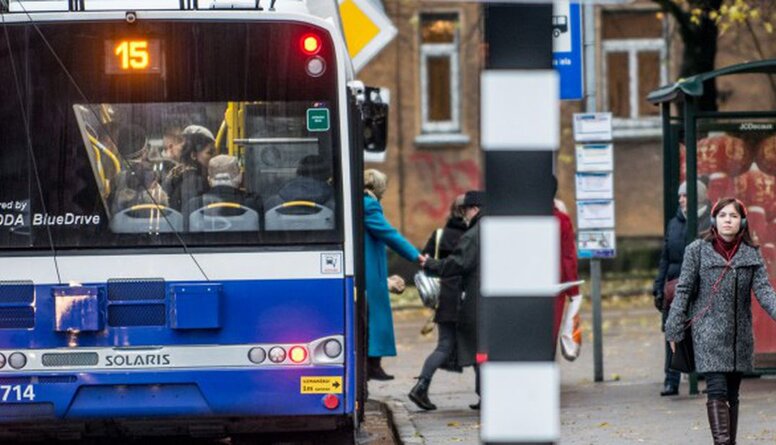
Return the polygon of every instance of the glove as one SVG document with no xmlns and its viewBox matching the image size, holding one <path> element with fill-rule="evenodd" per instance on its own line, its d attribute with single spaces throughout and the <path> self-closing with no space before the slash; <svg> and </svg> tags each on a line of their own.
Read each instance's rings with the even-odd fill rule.
<svg viewBox="0 0 776 445">
<path fill-rule="evenodd" d="M 653 299 L 653 302 L 657 310 L 663 312 L 664 298 L 662 293 L 656 293 Z"/>
</svg>

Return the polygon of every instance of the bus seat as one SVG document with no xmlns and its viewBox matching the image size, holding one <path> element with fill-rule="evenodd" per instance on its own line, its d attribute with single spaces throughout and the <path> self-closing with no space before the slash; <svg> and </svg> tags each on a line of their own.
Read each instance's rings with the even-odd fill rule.
<svg viewBox="0 0 776 445">
<path fill-rule="evenodd" d="M 189 216 L 189 232 L 245 231 L 258 231 L 260 226 L 258 212 L 254 210 L 237 203 L 229 202 L 215 202 L 206 205 L 191 212 Z"/>
<path fill-rule="evenodd" d="M 183 217 L 179 212 L 171 208 L 159 205 L 151 204 L 139 204 L 120 211 L 113 216 L 110 223 L 111 230 L 115 233 L 159 233 L 178 232 L 183 230 Z"/>
<path fill-rule="evenodd" d="M 276 206 L 269 210 L 265 214 L 265 224 L 266 230 L 271 231 L 287 230 L 291 231 L 298 230 L 329 230 L 335 228 L 334 213 L 332 209 L 310 201 L 289 201 Z"/>
</svg>

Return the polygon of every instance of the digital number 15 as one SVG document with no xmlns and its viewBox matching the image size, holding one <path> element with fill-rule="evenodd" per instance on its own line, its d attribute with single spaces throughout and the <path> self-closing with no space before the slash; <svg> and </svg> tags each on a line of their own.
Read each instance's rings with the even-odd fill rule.
<svg viewBox="0 0 776 445">
<path fill-rule="evenodd" d="M 137 41 L 133 40 L 118 42 L 114 50 L 114 54 L 120 57 L 120 66 L 122 70 L 139 70 L 148 68 L 150 62 L 150 58 L 148 48 L 148 41 L 142 40 Z"/>
<path fill-rule="evenodd" d="M 15 401 L 34 401 L 35 397 L 34 389 L 34 385 L 0 385 L 0 395 L 2 395 L 2 402 Z"/>
</svg>

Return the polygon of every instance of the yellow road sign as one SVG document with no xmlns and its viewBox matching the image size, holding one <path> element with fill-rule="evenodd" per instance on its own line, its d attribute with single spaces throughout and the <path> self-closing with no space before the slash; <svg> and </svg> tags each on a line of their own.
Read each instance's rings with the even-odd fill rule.
<svg viewBox="0 0 776 445">
<path fill-rule="evenodd" d="M 348 48 L 355 70 L 358 71 L 362 68 L 386 46 L 390 43 L 398 32 L 385 13 L 373 4 L 371 0 L 339 0 L 340 15 Z"/>
<path fill-rule="evenodd" d="M 315 377 L 301 377 L 301 382 L 300 392 L 303 394 L 339 394 L 343 393 L 342 384 L 342 377 L 324 376 L 319 376 Z"/>
</svg>

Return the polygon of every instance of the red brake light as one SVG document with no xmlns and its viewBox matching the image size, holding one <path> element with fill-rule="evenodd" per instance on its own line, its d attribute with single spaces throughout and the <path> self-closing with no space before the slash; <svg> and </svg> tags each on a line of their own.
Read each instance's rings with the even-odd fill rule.
<svg viewBox="0 0 776 445">
<path fill-rule="evenodd" d="M 289 351 L 289 357 L 292 362 L 296 363 L 300 363 L 304 362 L 307 358 L 307 351 L 304 347 L 300 346 L 293 346 Z"/>
<path fill-rule="evenodd" d="M 332 410 L 336 409 L 339 405 L 339 399 L 336 395 L 332 394 L 327 394 L 327 395 L 323 397 L 323 403 L 326 408 L 330 410 Z"/>
<path fill-rule="evenodd" d="M 317 54 L 320 50 L 322 45 L 319 37 L 313 34 L 308 34 L 303 36 L 301 40 L 301 48 L 304 53 L 308 55 L 313 55 Z"/>
</svg>

